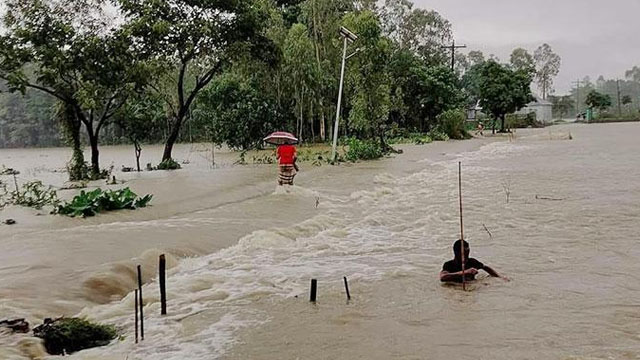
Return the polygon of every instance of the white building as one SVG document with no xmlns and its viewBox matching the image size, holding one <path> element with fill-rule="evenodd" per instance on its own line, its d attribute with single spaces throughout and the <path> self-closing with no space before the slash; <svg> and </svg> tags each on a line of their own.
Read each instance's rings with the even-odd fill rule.
<svg viewBox="0 0 640 360">
<path fill-rule="evenodd" d="M 553 104 L 550 102 L 536 97 L 536 100 L 528 104 L 523 108 L 515 114 L 526 115 L 530 113 L 536 113 L 536 120 L 541 123 L 545 125 L 551 123 L 553 119 L 552 116 L 552 112 Z"/>
</svg>

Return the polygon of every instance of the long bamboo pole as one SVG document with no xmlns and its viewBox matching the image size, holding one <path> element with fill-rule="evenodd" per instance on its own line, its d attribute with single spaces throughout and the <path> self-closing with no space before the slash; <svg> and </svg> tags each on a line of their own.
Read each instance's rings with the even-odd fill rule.
<svg viewBox="0 0 640 360">
<path fill-rule="evenodd" d="M 459 182 L 459 203 L 460 225 L 460 250 L 462 269 L 462 278 L 463 290 L 467 291 L 466 290 L 465 267 L 464 244 L 464 236 L 463 219 L 462 208 L 463 210 L 462 201 L 462 194 L 461 171 L 461 162 L 459 162 L 459 170 L 458 174 Z"/>
</svg>

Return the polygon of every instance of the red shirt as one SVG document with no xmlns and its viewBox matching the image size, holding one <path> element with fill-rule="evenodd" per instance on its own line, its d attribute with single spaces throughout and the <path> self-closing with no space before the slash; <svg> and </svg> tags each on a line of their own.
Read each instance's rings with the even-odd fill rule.
<svg viewBox="0 0 640 360">
<path fill-rule="evenodd" d="M 291 145 L 282 145 L 277 148 L 277 152 L 279 159 L 279 164 L 283 165 L 290 164 L 294 164 L 294 159 L 296 156 L 296 150 L 295 146 Z"/>
</svg>

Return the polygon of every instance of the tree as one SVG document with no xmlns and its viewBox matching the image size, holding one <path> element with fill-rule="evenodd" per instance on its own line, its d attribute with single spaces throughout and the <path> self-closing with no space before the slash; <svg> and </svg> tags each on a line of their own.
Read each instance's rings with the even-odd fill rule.
<svg viewBox="0 0 640 360">
<path fill-rule="evenodd" d="M 153 96 L 149 94 L 137 94 L 133 97 L 114 115 L 114 122 L 124 131 L 125 135 L 131 142 L 134 146 L 137 172 L 141 172 L 140 159 L 142 149 L 141 145 L 143 141 L 150 139 L 154 129 L 157 128 L 163 119 L 164 115 L 162 99 Z"/>
<path fill-rule="evenodd" d="M 605 110 L 612 105 L 612 101 L 610 96 L 606 94 L 603 94 L 593 89 L 587 96 L 585 102 L 591 109 Z"/>
<path fill-rule="evenodd" d="M 525 71 L 517 71 L 489 59 L 482 67 L 480 71 L 480 82 L 479 91 L 481 99 L 481 106 L 492 114 L 495 119 L 499 119 L 501 122 L 500 132 L 505 132 L 505 115 L 517 111 L 535 98 L 531 93 L 530 85 L 532 80 L 531 75 Z"/>
<path fill-rule="evenodd" d="M 63 0 L 55 2 L 40 0 L 29 1 L 11 0 L 7 2 L 7 11 L 4 17 L 5 34 L 0 37 L 0 78 L 5 79 L 10 90 L 25 93 L 27 88 L 37 89 L 52 96 L 61 102 L 66 126 L 74 147 L 74 161 L 85 163 L 80 148 L 80 127 L 84 124 L 91 148 L 91 178 L 100 176 L 98 141 L 101 130 L 125 102 L 131 90 L 144 81 L 146 77 L 143 65 L 131 51 L 132 43 L 130 37 L 124 32 L 108 23 L 101 11 L 101 1 L 75 1 Z"/>
<path fill-rule="evenodd" d="M 199 101 L 199 106 L 193 115 L 196 121 L 204 124 L 211 141 L 216 144 L 227 144 L 230 148 L 246 150 L 260 147 L 264 136 L 282 126 L 283 122 L 272 97 L 265 93 L 258 90 L 258 86 L 250 81 L 235 73 L 231 72 L 218 76 L 202 94 Z"/>
<path fill-rule="evenodd" d="M 142 0 L 118 0 L 121 9 L 128 22 L 126 26 L 134 40 L 146 53 L 153 54 L 161 66 L 160 74 L 156 79 L 155 91 L 164 97 L 169 115 L 170 132 L 166 140 L 162 160 L 169 161 L 172 157 L 172 149 L 178 138 L 182 124 L 189 115 L 189 111 L 200 91 L 234 59 L 244 55 L 248 52 L 269 62 L 276 61 L 276 52 L 272 43 L 261 32 L 266 17 L 261 8 L 249 0 L 222 1 Z M 160 85 L 164 82 L 172 84 L 173 89 L 170 94 L 165 94 Z M 166 74 L 170 79 L 163 78 L 162 74 Z"/>
<path fill-rule="evenodd" d="M 632 97 L 629 95 L 624 95 L 622 98 L 621 102 L 623 105 L 627 105 L 632 103 Z"/>
<path fill-rule="evenodd" d="M 480 51 L 470 51 L 467 56 L 469 60 L 470 66 L 478 65 L 484 63 L 485 59 L 484 54 Z"/>
<path fill-rule="evenodd" d="M 363 49 L 353 62 L 349 72 L 349 81 L 353 87 L 353 94 L 350 100 L 351 109 L 348 116 L 350 127 L 362 136 L 380 138 L 381 147 L 386 151 L 388 147 L 384 140 L 384 129 L 389 117 L 391 103 L 389 78 L 385 68 L 390 56 L 390 42 L 382 36 L 380 24 L 375 14 L 370 11 L 364 11 L 360 13 L 350 13 L 345 16 L 344 23 L 348 28 L 353 30 L 360 37 L 354 42 L 355 46 Z"/>
<path fill-rule="evenodd" d="M 532 55 L 526 50 L 522 48 L 515 48 L 511 54 L 510 58 L 510 62 L 513 69 L 527 72 L 534 76 L 536 72 L 535 68 L 536 64 L 534 59 Z"/>
<path fill-rule="evenodd" d="M 553 80 L 559 73 L 561 62 L 560 56 L 554 53 L 551 47 L 545 43 L 535 50 L 534 59 L 536 63 L 536 77 L 538 85 L 542 92 L 543 99 L 547 99 L 547 95 L 551 93 L 553 88 Z"/>
<path fill-rule="evenodd" d="M 449 59 L 447 51 L 441 47 L 447 45 L 452 39 L 453 34 L 450 22 L 439 14 L 437 11 L 418 8 L 413 9 L 413 4 L 407 0 L 386 0 L 382 11 L 381 18 L 383 21 L 385 34 L 393 41 L 397 43 L 401 47 L 409 49 L 422 57 L 428 64 L 433 65 L 445 64 Z"/>
<path fill-rule="evenodd" d="M 574 98 L 570 95 L 563 96 L 549 96 L 549 99 L 553 105 L 552 110 L 554 117 L 559 118 L 565 118 L 565 116 L 570 114 L 575 108 L 575 102 Z"/>
<path fill-rule="evenodd" d="M 640 67 L 638 66 L 634 66 L 633 68 L 625 72 L 625 75 L 627 79 L 637 82 L 640 82 Z"/>
<path fill-rule="evenodd" d="M 285 43 L 283 51 L 285 76 L 289 79 L 288 83 L 293 86 L 294 97 L 298 108 L 296 112 L 299 116 L 296 128 L 298 139 L 302 140 L 304 124 L 305 102 L 311 103 L 314 96 L 315 83 L 317 82 L 318 70 L 315 64 L 313 44 L 309 38 L 306 28 L 303 24 L 294 24 L 289 30 Z"/>
</svg>

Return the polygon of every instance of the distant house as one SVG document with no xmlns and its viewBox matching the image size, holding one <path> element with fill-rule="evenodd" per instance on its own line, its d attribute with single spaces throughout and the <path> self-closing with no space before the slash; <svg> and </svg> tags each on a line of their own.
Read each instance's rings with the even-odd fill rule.
<svg viewBox="0 0 640 360">
<path fill-rule="evenodd" d="M 480 115 L 482 111 L 482 107 L 480 105 L 480 101 L 479 99 L 476 103 L 471 105 L 467 107 L 467 121 L 468 121 L 472 122 L 477 120 L 478 116 Z"/>
<path fill-rule="evenodd" d="M 526 115 L 530 113 L 536 113 L 536 120 L 544 125 L 551 123 L 553 119 L 552 116 L 552 112 L 553 104 L 536 96 L 536 100 L 527 104 L 527 105 L 516 113 L 520 115 Z"/>
</svg>

